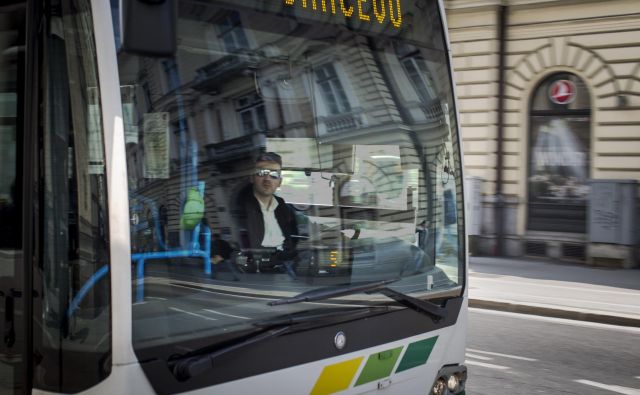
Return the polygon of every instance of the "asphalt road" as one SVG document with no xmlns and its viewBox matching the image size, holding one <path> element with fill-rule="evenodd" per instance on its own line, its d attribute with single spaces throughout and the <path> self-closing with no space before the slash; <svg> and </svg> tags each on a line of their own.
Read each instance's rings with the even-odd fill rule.
<svg viewBox="0 0 640 395">
<path fill-rule="evenodd" d="M 469 372 L 466 394 L 471 395 L 557 394 L 600 395 L 615 394 L 640 395 L 640 328 L 621 327 L 592 323 L 477 309 L 470 309 L 469 320 L 469 332 L 466 362 Z"/>
</svg>

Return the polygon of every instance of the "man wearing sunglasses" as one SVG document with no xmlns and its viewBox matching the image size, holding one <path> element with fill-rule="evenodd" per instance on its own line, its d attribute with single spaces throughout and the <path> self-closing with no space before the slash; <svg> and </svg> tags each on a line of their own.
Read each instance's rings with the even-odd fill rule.
<svg viewBox="0 0 640 395">
<path fill-rule="evenodd" d="M 271 152 L 260 153 L 255 163 L 255 168 L 250 176 L 250 185 L 241 192 L 239 198 L 239 212 L 241 227 L 246 230 L 248 238 L 243 244 L 249 248 L 249 257 L 255 266 L 259 270 L 269 267 L 282 266 L 290 277 L 296 278 L 294 264 L 296 256 L 296 240 L 292 235 L 297 235 L 298 231 L 295 215 L 291 207 L 286 204 L 284 200 L 274 194 L 282 181 L 282 160 L 279 154 Z"/>
</svg>

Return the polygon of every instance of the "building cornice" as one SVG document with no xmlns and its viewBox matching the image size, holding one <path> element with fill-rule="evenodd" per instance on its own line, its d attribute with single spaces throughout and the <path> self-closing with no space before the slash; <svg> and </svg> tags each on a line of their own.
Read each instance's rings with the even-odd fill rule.
<svg viewBox="0 0 640 395">
<path fill-rule="evenodd" d="M 456 10 L 473 9 L 491 7 L 502 5 L 503 1 L 501 0 L 444 0 L 445 9 L 450 10 Z"/>
<path fill-rule="evenodd" d="M 575 21 L 569 24 L 564 21 L 555 21 L 542 23 L 511 26 L 509 33 L 509 40 L 513 40 L 532 39 L 559 36 L 605 33 L 619 31 L 635 31 L 640 30 L 640 19 L 634 16 L 616 16 L 612 17 L 603 17 L 597 20 Z"/>
<path fill-rule="evenodd" d="M 457 10 L 462 11 L 469 10 L 473 10 L 485 8 L 490 8 L 503 5 L 507 6 L 527 8 L 546 7 L 557 5 L 577 4 L 582 5 L 586 3 L 593 3 L 610 1 L 612 0 L 444 0 L 445 10 Z"/>
</svg>

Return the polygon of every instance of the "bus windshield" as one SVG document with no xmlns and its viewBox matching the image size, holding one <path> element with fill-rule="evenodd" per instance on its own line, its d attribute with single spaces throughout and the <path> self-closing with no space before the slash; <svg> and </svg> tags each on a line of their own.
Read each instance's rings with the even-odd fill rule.
<svg viewBox="0 0 640 395">
<path fill-rule="evenodd" d="M 435 0 L 405 1 L 246 0 L 220 1 L 180 0 L 178 4 L 178 51 L 173 58 L 150 58 L 119 52 L 118 59 L 127 156 L 131 235 L 134 348 L 144 350 L 204 339 L 228 339 L 231 334 L 245 332 L 259 323 L 294 314 L 370 308 L 379 305 L 399 306 L 383 292 L 328 292 L 326 299 L 296 303 L 272 303 L 313 291 L 380 283 L 396 292 L 422 299 L 462 295 L 465 250 L 460 151 L 448 54 L 438 4 Z"/>
</svg>

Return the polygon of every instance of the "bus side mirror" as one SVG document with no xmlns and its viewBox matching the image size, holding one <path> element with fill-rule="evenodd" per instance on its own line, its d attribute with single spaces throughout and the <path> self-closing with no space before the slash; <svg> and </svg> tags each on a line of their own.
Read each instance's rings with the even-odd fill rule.
<svg viewBox="0 0 640 395">
<path fill-rule="evenodd" d="M 128 53 L 152 57 L 172 57 L 177 49 L 177 9 L 175 0 L 120 0 L 120 11 L 122 50 Z"/>
</svg>

